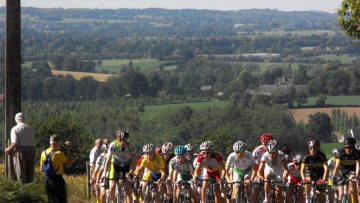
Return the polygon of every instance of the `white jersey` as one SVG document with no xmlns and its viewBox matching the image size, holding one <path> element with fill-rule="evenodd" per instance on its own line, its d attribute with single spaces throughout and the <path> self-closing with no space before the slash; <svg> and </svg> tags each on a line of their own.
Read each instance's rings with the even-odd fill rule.
<svg viewBox="0 0 360 203">
<path fill-rule="evenodd" d="M 118 142 L 117 144 L 117 140 L 116 140 L 110 144 L 108 151 L 108 155 L 112 155 L 113 157 L 113 163 L 121 165 L 126 165 L 131 163 L 132 159 L 132 158 L 135 154 L 129 143 L 128 142 L 126 146 L 123 150 L 120 146 Z"/>
<path fill-rule="evenodd" d="M 301 177 L 301 175 L 300 170 L 296 170 L 295 165 L 294 163 L 289 163 L 287 166 L 287 167 L 289 171 L 289 175 L 293 177 Z"/>
<path fill-rule="evenodd" d="M 257 147 L 253 150 L 252 154 L 255 160 L 256 165 L 257 164 L 260 164 L 261 159 L 263 155 L 266 151 L 266 147 L 262 145 L 261 145 Z"/>
<path fill-rule="evenodd" d="M 185 161 L 181 164 L 180 165 L 177 159 L 173 161 L 172 161 L 170 165 L 169 164 L 171 172 L 172 171 L 176 171 L 178 172 L 177 176 L 177 180 L 176 181 L 182 180 L 184 178 L 187 180 L 191 179 L 192 175 L 194 172 L 194 167 L 191 162 L 192 161 L 187 160 L 183 160 Z"/>
<path fill-rule="evenodd" d="M 280 169 L 282 169 L 282 162 L 286 163 L 286 159 L 284 155 L 278 152 L 276 159 L 271 159 L 270 154 L 271 153 L 267 152 L 265 153 L 264 153 L 261 159 L 261 163 L 264 163 L 265 165 L 265 167 L 267 167 L 271 168 L 275 170 Z"/>
<path fill-rule="evenodd" d="M 236 153 L 234 152 L 229 155 L 226 162 L 227 165 L 232 167 L 234 166 L 238 169 L 243 171 L 248 169 L 255 164 L 255 160 L 253 156 L 249 151 L 245 151 L 245 153 L 244 157 L 240 158 L 236 158 Z"/>
</svg>

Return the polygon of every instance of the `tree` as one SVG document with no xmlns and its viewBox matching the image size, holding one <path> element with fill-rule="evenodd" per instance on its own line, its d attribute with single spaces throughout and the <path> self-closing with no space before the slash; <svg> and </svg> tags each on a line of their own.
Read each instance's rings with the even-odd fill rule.
<svg viewBox="0 0 360 203">
<path fill-rule="evenodd" d="M 80 99 L 82 99 L 91 100 L 95 98 L 95 95 L 99 82 L 92 77 L 91 76 L 87 76 L 82 78 L 81 78 L 79 82 L 78 83 L 77 94 Z"/>
<path fill-rule="evenodd" d="M 329 141 L 330 140 L 333 129 L 333 127 L 331 123 L 331 119 L 328 114 L 319 112 L 309 116 L 309 124 L 310 133 L 311 137 L 315 137 L 320 140 L 327 141 Z"/>
<path fill-rule="evenodd" d="M 360 39 L 360 1 L 356 0 L 343 0 L 341 5 L 337 13 L 338 19 L 338 21 L 341 27 L 349 37 Z"/>
<path fill-rule="evenodd" d="M 318 107 L 324 107 L 326 104 L 326 99 L 327 99 L 326 95 L 321 94 L 317 97 L 316 104 L 314 104 Z"/>
</svg>

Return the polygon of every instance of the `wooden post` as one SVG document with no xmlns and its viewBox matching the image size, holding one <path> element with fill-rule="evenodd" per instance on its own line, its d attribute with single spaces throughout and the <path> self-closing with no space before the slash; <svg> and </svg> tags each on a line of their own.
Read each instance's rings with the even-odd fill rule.
<svg viewBox="0 0 360 203">
<path fill-rule="evenodd" d="M 11 128 L 15 125 L 15 119 L 14 121 L 15 114 L 21 111 L 21 33 L 20 20 L 21 22 L 20 13 L 20 0 L 6 0 L 6 23 L 5 27 L 6 31 L 5 33 L 6 37 L 5 42 L 5 105 L 5 142 L 6 148 L 8 145 L 10 132 Z M 5 156 L 5 175 L 8 179 L 9 177 L 14 178 L 15 176 L 14 170 L 12 162 L 12 156 Z"/>
<path fill-rule="evenodd" d="M 91 198 L 91 187 L 90 178 L 90 174 L 89 161 L 86 161 L 86 168 L 87 184 L 87 198 Z"/>
</svg>

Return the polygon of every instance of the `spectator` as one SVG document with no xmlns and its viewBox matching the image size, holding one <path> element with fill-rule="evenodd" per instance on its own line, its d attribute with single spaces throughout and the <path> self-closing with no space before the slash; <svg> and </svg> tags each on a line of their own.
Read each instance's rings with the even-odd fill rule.
<svg viewBox="0 0 360 203">
<path fill-rule="evenodd" d="M 62 176 L 64 171 L 64 165 L 68 165 L 72 164 L 71 153 L 71 144 L 69 141 L 65 142 L 66 152 L 66 156 L 60 149 L 60 139 L 59 135 L 55 134 L 50 137 L 50 147 L 42 152 L 41 156 L 40 165 L 40 171 L 44 173 L 44 162 L 46 159 L 46 154 L 50 154 L 54 149 L 55 151 L 51 158 L 53 169 L 55 170 L 56 176 L 52 177 L 45 176 L 45 187 L 49 203 L 67 203 L 67 193 L 66 184 Z"/>
<path fill-rule="evenodd" d="M 29 183 L 33 182 L 34 174 L 36 146 L 35 137 L 35 133 L 33 127 L 24 123 L 25 119 L 24 114 L 20 112 L 15 115 L 15 122 L 18 124 L 11 129 L 11 144 L 8 148 L 4 149 L 7 154 L 12 154 L 13 158 L 13 162 L 16 178 L 23 183 Z"/>
</svg>

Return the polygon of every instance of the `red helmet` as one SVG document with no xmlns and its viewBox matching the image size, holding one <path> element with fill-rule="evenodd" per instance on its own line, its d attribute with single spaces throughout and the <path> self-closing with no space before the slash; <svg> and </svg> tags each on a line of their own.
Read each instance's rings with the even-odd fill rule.
<svg viewBox="0 0 360 203">
<path fill-rule="evenodd" d="M 155 149 L 155 153 L 158 154 L 162 153 L 161 152 L 161 148 L 157 147 Z"/>
<path fill-rule="evenodd" d="M 260 141 L 263 142 L 267 143 L 268 142 L 273 139 L 272 133 L 265 133 L 260 136 Z"/>
</svg>

